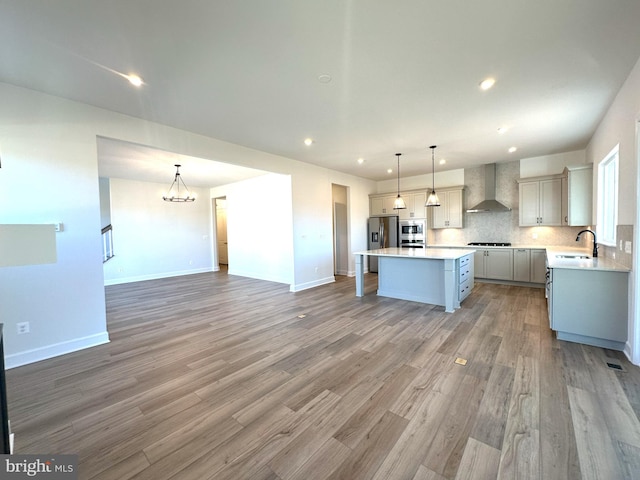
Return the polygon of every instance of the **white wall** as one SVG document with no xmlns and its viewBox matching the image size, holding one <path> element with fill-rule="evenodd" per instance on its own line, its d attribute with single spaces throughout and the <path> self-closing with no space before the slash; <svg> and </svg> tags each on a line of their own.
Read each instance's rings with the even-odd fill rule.
<svg viewBox="0 0 640 480">
<path fill-rule="evenodd" d="M 175 203 L 162 201 L 162 196 L 166 191 L 167 185 L 112 178 L 110 182 L 111 200 L 111 222 L 113 229 L 114 257 L 104 264 L 104 279 L 106 285 L 203 272 L 212 271 L 211 208 L 208 189 L 190 187 L 190 191 L 196 195 L 196 201 L 191 203 Z"/>
<path fill-rule="evenodd" d="M 637 311 L 640 298 L 639 256 L 640 250 L 638 243 L 639 233 L 638 200 L 640 193 L 638 186 L 638 146 L 636 141 L 637 123 L 640 118 L 640 59 L 636 64 L 599 125 L 586 150 L 587 162 L 594 163 L 594 172 L 597 172 L 597 164 L 612 150 L 615 145 L 619 144 L 619 186 L 618 221 L 619 225 L 634 225 L 634 267 L 630 277 L 629 336 L 626 353 L 635 364 L 640 364 L 640 315 Z M 594 193 L 597 183 L 597 173 L 594 173 Z"/>
<path fill-rule="evenodd" d="M 293 246 L 291 194 L 291 179 L 290 175 L 268 174 L 248 180 L 211 189 L 210 194 L 212 198 L 226 197 L 229 274 L 244 276 L 293 285 Z"/>
<path fill-rule="evenodd" d="M 0 268 L 0 319 L 5 325 L 4 338 L 7 367 L 17 366 L 107 341 L 103 279 L 100 214 L 95 134 L 78 117 L 78 105 L 34 94 L 26 90 L 0 85 L 0 142 L 3 154 L 0 176 L 0 223 L 64 223 L 64 231 L 57 233 L 57 263 L 48 265 Z M 16 323 L 29 321 L 31 333 L 17 336 Z"/>
<path fill-rule="evenodd" d="M 349 209 L 350 247 L 352 252 L 366 249 L 366 223 L 369 208 L 368 195 L 375 192 L 375 182 L 250 149 L 218 140 L 6 84 L 0 84 L 0 140 L 3 156 L 0 174 L 0 223 L 42 223 L 65 222 L 65 231 L 58 235 L 58 264 L 44 266 L 5 268 L 0 270 L 0 318 L 6 323 L 5 350 L 9 367 L 107 341 L 105 310 L 98 180 L 97 136 L 112 138 L 206 159 L 210 159 L 291 176 L 293 251 L 293 278 L 291 290 L 298 290 L 333 280 L 333 267 L 331 211 L 331 183 L 346 185 L 349 193 Z M 15 323 L 27 320 L 32 321 L 32 333 L 17 337 Z M 349 270 L 355 271 L 355 261 L 351 254 Z"/>
<path fill-rule="evenodd" d="M 558 174 L 562 174 L 565 166 L 572 166 L 586 164 L 586 150 L 578 150 L 563 153 L 520 159 L 520 177 L 524 178 L 549 175 Z"/>
<path fill-rule="evenodd" d="M 435 182 L 436 191 L 440 188 L 464 185 L 464 169 L 458 169 L 442 171 L 438 171 L 438 167 L 436 165 Z M 401 176 L 400 190 L 403 191 L 428 188 L 430 191 L 432 184 L 432 174 L 425 174 L 416 176 L 403 178 Z M 377 183 L 377 193 L 388 193 L 397 191 L 397 178 L 381 181 Z"/>
</svg>

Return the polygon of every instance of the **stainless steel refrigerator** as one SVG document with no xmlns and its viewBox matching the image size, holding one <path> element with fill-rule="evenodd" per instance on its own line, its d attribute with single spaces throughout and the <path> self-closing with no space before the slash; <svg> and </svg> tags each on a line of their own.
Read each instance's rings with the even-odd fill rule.
<svg viewBox="0 0 640 480">
<path fill-rule="evenodd" d="M 384 248 L 395 247 L 399 247 L 399 234 L 398 232 L 399 224 L 397 215 L 388 217 L 373 217 L 368 219 L 368 247 L 370 250 Z M 378 273 L 378 257 L 368 256 L 369 260 L 369 271 Z"/>
</svg>

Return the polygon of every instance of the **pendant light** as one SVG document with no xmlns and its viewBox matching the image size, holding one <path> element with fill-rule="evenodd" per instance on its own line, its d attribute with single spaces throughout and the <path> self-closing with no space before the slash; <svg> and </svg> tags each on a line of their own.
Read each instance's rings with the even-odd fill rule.
<svg viewBox="0 0 640 480">
<path fill-rule="evenodd" d="M 428 197 L 427 201 L 425 205 L 427 207 L 435 207 L 440 206 L 440 202 L 435 190 L 435 151 L 436 145 L 430 146 L 432 153 L 432 190 Z"/>
<path fill-rule="evenodd" d="M 406 205 L 404 201 L 400 195 L 400 172 L 399 161 L 401 154 L 402 153 L 396 153 L 397 159 L 397 175 L 398 181 L 397 198 L 395 199 L 393 209 L 396 210 L 402 209 L 406 209 Z"/>
<path fill-rule="evenodd" d="M 167 193 L 163 198 L 164 201 L 173 202 L 191 202 L 195 201 L 195 196 L 191 194 L 185 184 L 180 175 L 179 171 L 180 165 L 175 163 L 176 171 L 173 183 L 171 185 Z M 181 193 L 181 185 L 184 190 Z"/>
</svg>

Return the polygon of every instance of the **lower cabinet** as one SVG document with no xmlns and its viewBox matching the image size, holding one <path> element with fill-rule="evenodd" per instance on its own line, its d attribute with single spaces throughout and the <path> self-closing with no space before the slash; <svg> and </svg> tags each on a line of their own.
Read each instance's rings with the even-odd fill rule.
<svg viewBox="0 0 640 480">
<path fill-rule="evenodd" d="M 543 249 L 514 249 L 513 270 L 513 280 L 519 282 L 536 283 L 545 284 L 546 266 L 545 260 L 546 258 L 546 251 Z"/>
<path fill-rule="evenodd" d="M 549 280 L 548 304 L 550 327 L 555 330 L 558 339 L 618 350 L 624 350 L 627 338 L 628 272 L 551 268 Z"/>
<path fill-rule="evenodd" d="M 531 249 L 530 270 L 530 282 L 544 284 L 546 280 L 546 250 L 542 249 Z"/>
<path fill-rule="evenodd" d="M 474 261 L 475 277 L 478 278 L 500 280 L 513 280 L 514 273 L 513 264 L 513 249 L 509 248 L 498 248 L 494 249 L 488 248 L 477 249 L 474 255 Z"/>
<path fill-rule="evenodd" d="M 461 303 L 470 293 L 474 286 L 474 262 L 471 254 L 457 260 L 458 282 L 458 299 Z"/>
</svg>

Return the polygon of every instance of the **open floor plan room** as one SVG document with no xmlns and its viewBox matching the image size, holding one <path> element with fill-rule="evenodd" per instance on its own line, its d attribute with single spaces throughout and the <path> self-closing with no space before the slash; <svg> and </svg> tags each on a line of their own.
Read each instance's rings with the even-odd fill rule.
<svg viewBox="0 0 640 480">
<path fill-rule="evenodd" d="M 292 294 L 286 285 L 239 277 L 217 272 L 106 287 L 107 315 L 111 343 L 7 371 L 10 416 L 19 453 L 78 453 L 80 479 L 350 479 L 539 479 L 636 478 L 640 469 L 640 371 L 619 352 L 555 340 L 549 328 L 543 289 L 479 283 L 456 313 L 445 313 L 443 307 L 375 296 L 376 275 L 365 275 L 365 297 L 355 297 L 355 279 L 339 276 L 336 283 Z"/>
</svg>

